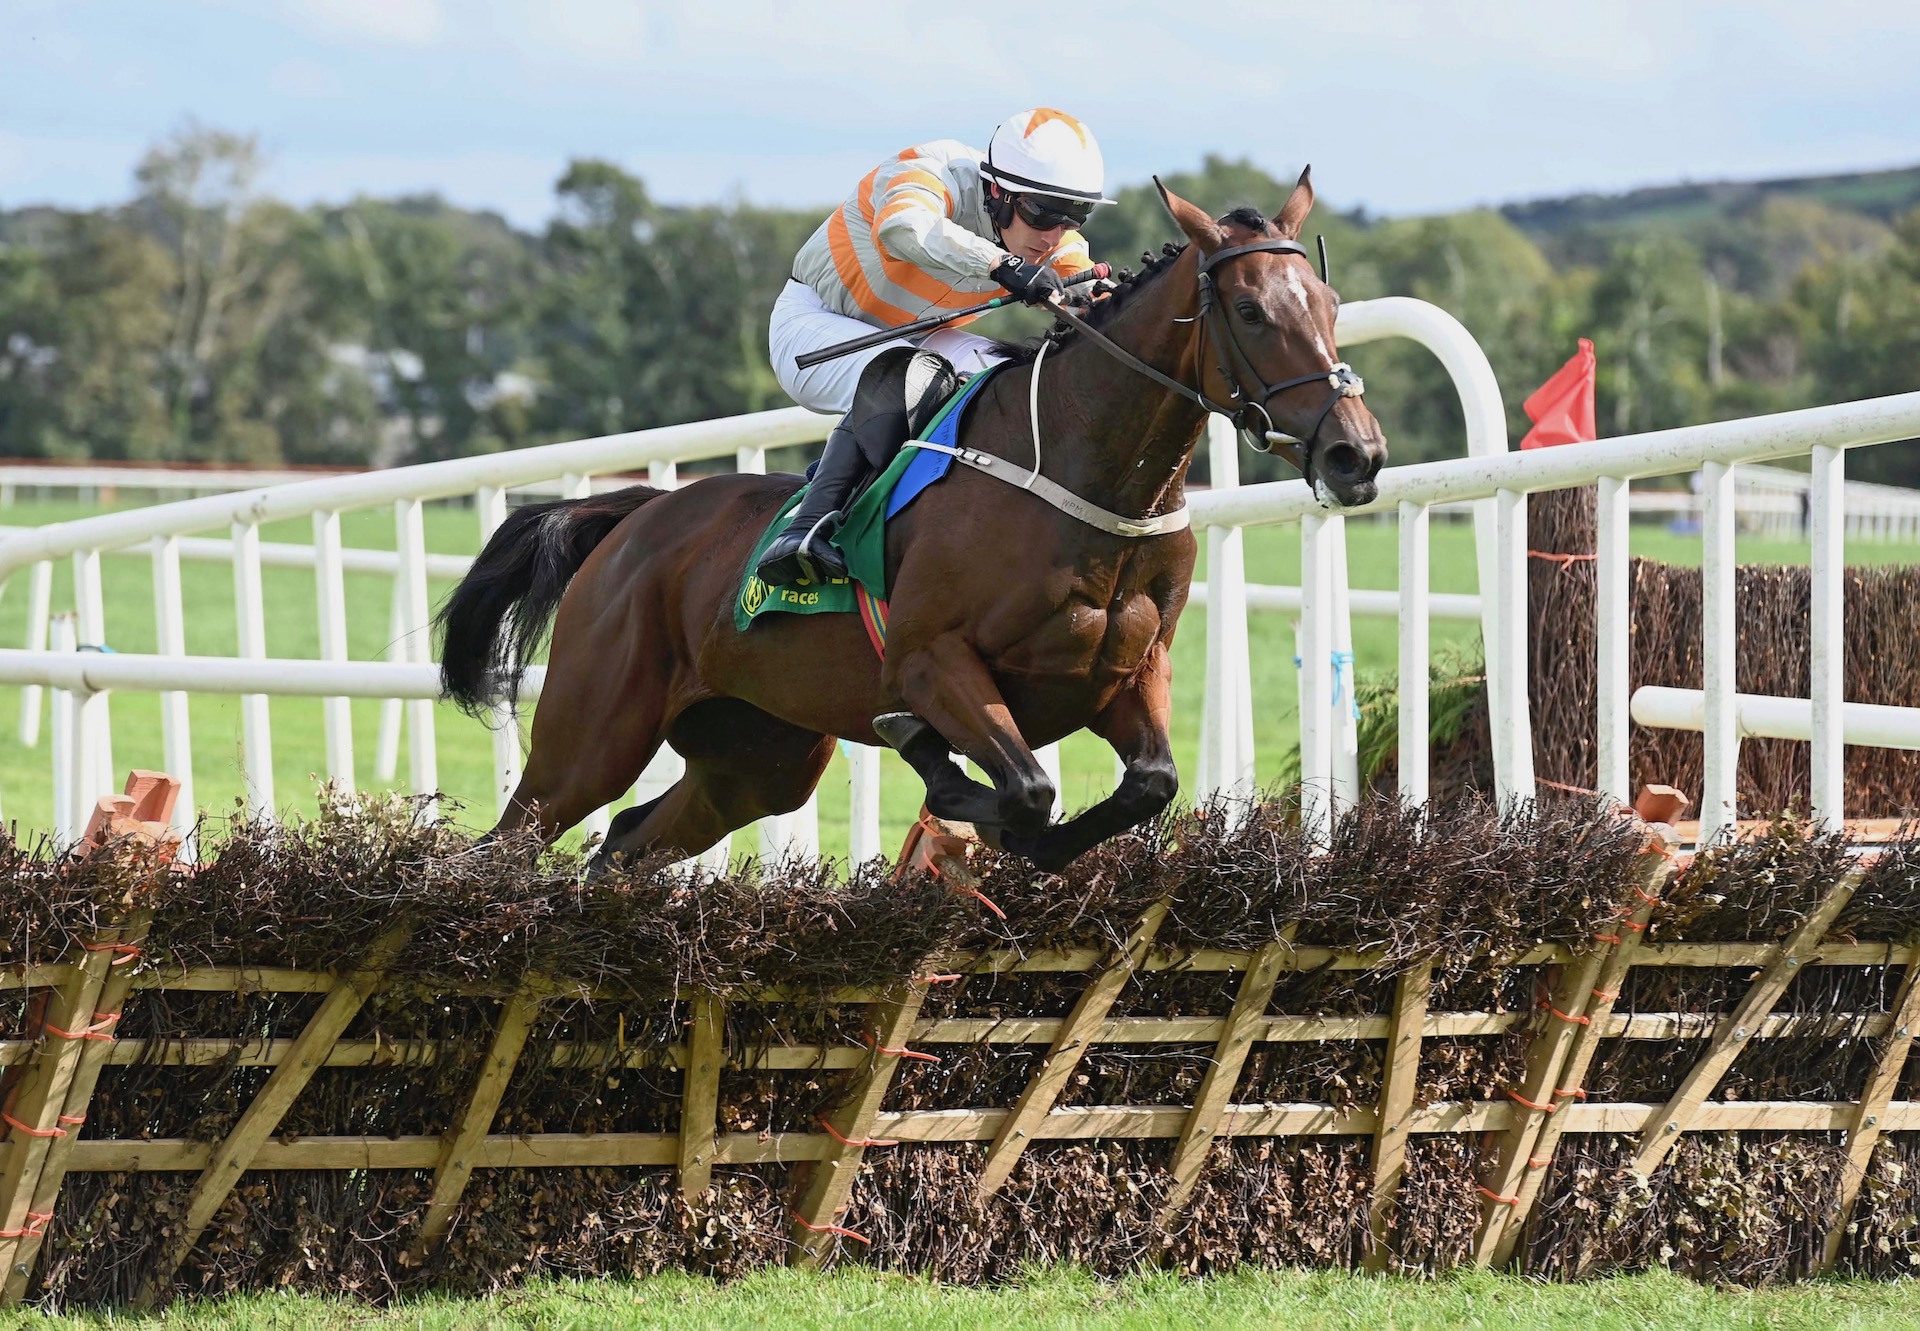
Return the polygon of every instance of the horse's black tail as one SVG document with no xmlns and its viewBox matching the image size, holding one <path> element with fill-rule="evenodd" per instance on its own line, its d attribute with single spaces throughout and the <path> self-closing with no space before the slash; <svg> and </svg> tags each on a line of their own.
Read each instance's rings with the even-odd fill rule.
<svg viewBox="0 0 1920 1331">
<path fill-rule="evenodd" d="M 638 486 L 582 499 L 524 506 L 513 510 L 489 540 L 463 580 L 439 610 L 435 623 L 442 637 L 441 672 L 443 695 L 472 716 L 500 703 L 515 704 L 525 664 L 539 646 L 571 578 L 592 551 L 626 516 L 664 492 L 647 486 Z"/>
</svg>

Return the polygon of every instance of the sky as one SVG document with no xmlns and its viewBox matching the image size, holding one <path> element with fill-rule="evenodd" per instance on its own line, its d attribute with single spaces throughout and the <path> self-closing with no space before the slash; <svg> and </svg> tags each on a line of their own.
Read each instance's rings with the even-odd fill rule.
<svg viewBox="0 0 1920 1331">
<path fill-rule="evenodd" d="M 742 201 L 825 209 L 877 161 L 912 143 L 949 136 L 982 146 L 996 121 L 1030 105 L 1060 106 L 1087 121 L 1100 141 L 1113 187 L 1196 166 L 1207 153 L 1246 159 L 1278 176 L 1311 162 L 1323 201 L 1392 216 L 1671 182 L 1831 173 L 1920 164 L 1920 3 L 1483 0 L 1469 4 L 1352 0 L 1314 6 L 1210 0 L 1176 6 L 1115 0 L 1093 6 L 694 0 L 0 0 L 0 209 L 42 202 L 84 208 L 127 199 L 141 153 L 191 122 L 257 135 L 270 163 L 262 188 L 296 203 L 431 191 L 537 230 L 552 213 L 552 185 L 572 157 L 603 157 L 638 175 L 655 198 L 674 203 Z"/>
</svg>

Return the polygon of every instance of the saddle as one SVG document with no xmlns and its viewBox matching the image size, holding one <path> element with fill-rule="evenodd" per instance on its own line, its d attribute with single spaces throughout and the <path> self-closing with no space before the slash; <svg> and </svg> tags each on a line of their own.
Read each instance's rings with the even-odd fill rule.
<svg viewBox="0 0 1920 1331">
<path fill-rule="evenodd" d="M 859 612 L 878 650 L 884 647 L 886 606 L 885 525 L 948 472 L 955 460 L 952 454 L 907 446 L 856 498 L 831 542 L 845 556 L 850 576 L 816 585 L 771 586 L 752 573 L 765 549 L 785 528 L 789 515 L 803 501 L 804 486 L 774 516 L 750 553 L 734 608 L 735 628 L 744 633 L 761 615 Z M 941 408 L 917 439 L 955 448 L 968 408 L 981 388 L 1001 367 L 996 365 L 969 378 Z"/>
</svg>

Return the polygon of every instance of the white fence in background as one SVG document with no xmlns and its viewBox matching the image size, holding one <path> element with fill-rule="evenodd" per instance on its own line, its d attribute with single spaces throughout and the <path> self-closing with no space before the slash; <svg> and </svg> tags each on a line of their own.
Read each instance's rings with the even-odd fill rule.
<svg viewBox="0 0 1920 1331">
<path fill-rule="evenodd" d="M 14 504 L 21 496 L 64 497 L 87 504 L 112 502 L 131 494 L 215 494 L 367 473 L 318 469 L 255 469 L 84 464 L 0 463 L 0 509 Z M 1809 473 L 1762 466 L 1742 467 L 1736 482 L 1736 520 L 1740 530 L 1783 540 L 1805 537 Z M 1846 535 L 1850 540 L 1908 542 L 1920 537 L 1920 489 L 1848 481 L 1844 501 Z M 1684 488 L 1633 491 L 1629 506 L 1635 518 L 1697 520 L 1702 512 L 1701 500 Z M 557 478 L 514 487 L 517 493 L 550 498 L 563 493 L 564 479 Z M 591 476 L 589 486 L 596 493 L 623 487 L 639 478 L 626 475 Z M 1471 514 L 1472 503 L 1433 505 L 1432 515 L 1455 518 Z M 311 562 L 311 546 L 286 547 L 303 551 Z M 183 555 L 190 557 L 190 543 L 183 543 Z"/>
<path fill-rule="evenodd" d="M 1495 600 L 1525 613 L 1524 497 L 1528 493 L 1596 484 L 1600 500 L 1597 563 L 1599 790 L 1628 799 L 1628 503 L 1631 481 L 1698 470 L 1703 478 L 1703 730 L 1706 749 L 1700 836 L 1707 840 L 1735 821 L 1735 777 L 1742 726 L 1742 696 L 1735 693 L 1736 623 L 1734 534 L 1736 466 L 1797 456 L 1810 459 L 1812 682 L 1804 729 L 1813 749 L 1811 808 L 1817 820 L 1837 826 L 1844 817 L 1843 745 L 1849 728 L 1889 724 L 1884 712 L 1848 712 L 1842 697 L 1844 522 L 1844 450 L 1920 436 L 1920 392 L 1827 407 L 1610 439 L 1596 443 L 1387 469 L 1370 512 L 1394 508 L 1400 513 L 1402 625 L 1399 755 L 1406 794 L 1423 797 L 1428 750 L 1424 713 L 1410 720 L 1407 701 L 1423 702 L 1427 684 L 1422 654 L 1427 616 L 1425 510 L 1442 501 L 1491 498 L 1518 518 L 1519 543 L 1510 527 L 1501 533 Z M 1324 547 L 1329 522 L 1302 485 L 1292 481 L 1209 495 L 1196 504 L 1196 526 L 1210 528 L 1299 521 L 1306 560 L 1305 596 L 1309 607 L 1338 599 Z M 1343 797 L 1326 738 L 1327 709 L 1302 710 L 1302 762 L 1312 824 L 1324 828 Z M 1526 643 L 1489 636 L 1490 702 L 1497 736 L 1514 696 L 1492 686 L 1494 657 L 1503 657 L 1508 687 L 1525 697 Z M 1332 645 L 1327 615 L 1309 611 L 1302 620 L 1303 677 Z M 1750 726 L 1783 724 L 1761 716 L 1772 700 L 1747 699 Z M 1239 671 L 1241 663 L 1228 660 L 1209 669 Z M 1663 700 L 1648 696 L 1642 708 L 1658 707 Z"/>
<path fill-rule="evenodd" d="M 87 504 L 112 502 L 126 494 L 222 494 L 324 479 L 337 479 L 368 474 L 364 471 L 329 470 L 322 468 L 246 468 L 147 466 L 96 464 L 71 465 L 30 463 L 0 463 L 0 508 L 16 503 L 22 496 L 63 497 Z M 556 478 L 515 487 L 529 494 L 552 496 L 561 493 L 561 482 Z M 631 484 L 636 477 L 609 475 L 594 478 L 595 491 Z"/>
<path fill-rule="evenodd" d="M 1737 471 L 1735 481 L 1737 522 L 1742 528 L 1776 539 L 1793 539 L 1809 535 L 1815 483 L 1813 473 L 1761 466 L 1745 466 Z M 1909 542 L 1920 536 L 1920 491 L 1904 487 L 1848 481 L 1842 486 L 1841 517 L 1844 535 L 1849 539 L 1873 542 Z"/>
<path fill-rule="evenodd" d="M 28 573 L 29 641 L 23 650 L 0 650 L 0 681 L 56 690 L 54 753 L 66 836 L 112 779 L 110 691 L 138 688 L 160 692 L 166 766 L 189 783 L 179 817 L 192 819 L 188 692 L 233 692 L 242 698 L 242 763 L 250 805 L 266 813 L 275 808 L 268 696 L 321 696 L 328 777 L 350 788 L 355 779 L 349 698 L 387 698 L 395 724 L 383 730 L 383 747 L 397 747 L 399 708 L 407 714 L 408 790 L 431 793 L 438 785 L 427 579 L 461 563 L 425 552 L 420 506 L 435 499 L 471 499 L 483 540 L 504 517 L 508 491 L 540 487 L 580 496 L 606 473 L 641 468 L 668 484 L 678 463 L 729 457 L 740 471 L 764 471 L 766 449 L 818 441 L 825 419 L 793 409 L 380 472 L 315 479 L 9 532 L 0 538 L 0 579 Z M 1733 542 L 1736 465 L 1808 456 L 1814 552 L 1814 685 L 1807 712 L 1815 749 L 1814 809 L 1823 819 L 1841 816 L 1839 654 L 1844 449 L 1920 435 L 1920 394 L 1518 454 L 1509 452 L 1499 391 L 1481 350 L 1451 316 L 1419 301 L 1394 298 L 1346 305 L 1338 327 L 1344 346 L 1395 335 L 1419 341 L 1437 354 L 1461 396 L 1468 457 L 1386 470 L 1379 499 L 1360 513 L 1390 515 L 1399 528 L 1400 770 L 1404 795 L 1418 801 L 1427 793 L 1428 622 L 1438 613 L 1480 616 L 1500 795 L 1532 794 L 1531 727 L 1527 709 L 1526 494 L 1598 482 L 1600 489 L 1600 788 L 1626 797 L 1626 527 L 1634 480 L 1700 470 L 1706 544 L 1705 666 L 1701 722 L 1708 748 L 1703 836 L 1730 821 L 1740 716 L 1733 688 Z M 1207 667 L 1200 767 L 1190 791 L 1245 788 L 1254 773 L 1253 695 L 1245 615 L 1269 607 L 1299 613 L 1300 743 L 1310 825 L 1321 830 L 1358 792 L 1351 615 L 1382 610 L 1378 593 L 1347 593 L 1344 514 L 1322 511 L 1299 480 L 1240 487 L 1232 432 L 1215 427 L 1208 440 L 1216 487 L 1191 497 L 1196 528 L 1208 542 Z M 102 554 L 145 547 L 150 559 L 159 651 L 151 657 L 74 652 L 109 641 L 100 581 Z M 297 663 L 266 657 L 261 568 L 277 562 L 310 564 L 316 576 L 320 658 Z M 217 556 L 231 563 L 238 630 L 236 657 L 186 656 L 180 560 Z M 1428 590 L 1430 513 L 1461 501 L 1474 505 L 1480 598 L 1438 598 Z M 348 661 L 343 572 L 355 567 L 392 576 L 395 660 Z M 1303 572 L 1301 589 L 1248 586 L 1241 535 L 1248 525 L 1298 523 Z M 878 754 L 859 748 L 850 752 L 855 856 L 878 853 Z M 392 504 L 397 550 L 347 552 L 340 543 L 341 513 Z M 494 742 L 495 786 L 503 799 L 519 776 L 518 734 L 502 726 Z M 817 844 L 811 807 L 762 832 L 762 845 Z M 75 615 L 48 624 L 54 560 L 71 560 Z M 262 543 L 260 525 L 290 518 L 312 522 L 311 547 Z M 641 779 L 642 799 L 676 775 L 670 753 Z"/>
<path fill-rule="evenodd" d="M 182 658 L 204 665 L 227 658 L 186 658 L 180 565 L 190 533 L 224 529 L 233 578 L 239 659 L 267 663 L 261 568 L 271 561 L 310 562 L 315 571 L 321 663 L 340 684 L 323 702 L 327 777 L 351 790 L 355 781 L 349 698 L 356 696 L 400 698 L 407 714 L 408 790 L 427 794 L 438 787 L 433 697 L 379 692 L 382 664 L 347 660 L 344 572 L 376 552 L 359 552 L 351 561 L 340 541 L 340 514 L 390 504 L 395 515 L 393 663 L 429 666 L 427 577 L 435 562 L 425 549 L 421 505 L 438 498 L 471 500 L 483 541 L 504 518 L 509 488 L 586 494 L 595 476 L 644 468 L 653 479 L 670 485 L 678 463 L 726 457 L 741 471 L 764 472 L 766 449 L 818 441 L 826 431 L 824 419 L 797 408 L 738 419 L 699 423 L 388 471 L 322 478 L 11 531 L 0 539 L 0 581 L 29 569 L 29 641 L 23 653 L 0 651 L 0 668 L 31 691 L 54 681 L 49 670 L 24 658 L 43 653 L 54 560 L 72 560 L 75 646 L 99 649 L 109 641 L 101 583 L 102 554 L 145 546 L 151 560 L 158 654 L 118 658 L 114 680 L 123 689 L 144 670 L 161 696 L 164 762 L 184 783 L 176 820 L 185 828 L 194 817 L 188 691 L 165 679 L 166 660 Z M 67 713 L 79 734 L 53 747 L 88 774 L 86 789 L 107 793 L 98 780 L 111 770 L 111 725 L 106 691 L 74 693 Z M 268 698 L 281 689 L 242 693 L 242 766 L 250 808 L 270 813 L 275 806 Z M 263 523 L 305 518 L 315 533 L 310 555 L 263 547 L 259 534 Z M 509 791 L 518 778 L 520 747 L 512 726 L 498 728 L 495 745 L 496 785 Z M 804 835 L 810 820 L 796 817 L 784 826 Z M 383 727 L 383 748 L 398 734 L 395 727 Z M 92 803 L 81 795 L 69 812 Z M 37 715 L 37 698 L 22 700 Z"/>
</svg>

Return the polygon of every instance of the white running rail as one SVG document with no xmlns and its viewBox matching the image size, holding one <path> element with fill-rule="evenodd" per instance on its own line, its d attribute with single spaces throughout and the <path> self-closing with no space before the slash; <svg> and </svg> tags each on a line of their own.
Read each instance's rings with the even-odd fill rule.
<svg viewBox="0 0 1920 1331">
<path fill-rule="evenodd" d="M 1597 566 L 1599 791 L 1625 801 L 1628 790 L 1628 501 L 1632 480 L 1698 470 L 1703 477 L 1703 718 L 1706 757 L 1700 832 L 1703 843 L 1735 822 L 1735 773 L 1741 728 L 1735 683 L 1734 474 L 1738 464 L 1804 456 L 1810 461 L 1812 683 L 1807 726 L 1813 749 L 1811 809 L 1818 820 L 1836 828 L 1844 821 L 1842 657 L 1845 449 L 1920 437 L 1919 392 L 1761 417 L 1702 425 L 1527 452 L 1389 468 L 1381 476 L 1379 497 L 1362 511 L 1401 513 L 1402 568 L 1417 571 L 1425 562 L 1423 511 L 1440 502 L 1498 497 L 1503 507 L 1522 504 L 1527 493 L 1597 484 L 1599 497 Z M 1303 482 L 1280 482 L 1198 496 L 1194 502 L 1196 529 L 1301 521 L 1307 568 L 1323 557 L 1313 547 L 1326 521 Z M 1425 667 L 1405 647 L 1425 632 L 1424 586 L 1411 578 L 1400 587 L 1405 609 L 1399 684 L 1402 703 L 1426 696 Z M 1526 551 L 1505 547 L 1510 534 L 1502 532 L 1497 596 L 1525 613 Z M 1398 758 L 1409 794 L 1420 792 L 1429 761 L 1424 729 L 1403 725 Z M 1306 743 L 1312 716 L 1303 714 L 1302 766 L 1308 792 L 1335 784 L 1327 745 Z M 1509 686 L 1525 696 L 1526 643 L 1490 637 L 1488 655 L 1503 654 Z M 1309 613 L 1303 620 L 1301 657 L 1310 665 L 1331 650 L 1328 617 Z M 1510 700 L 1489 688 L 1495 728 Z M 1325 827 L 1326 806 L 1309 804 L 1316 826 Z M 1307 580 L 1309 605 L 1322 584 Z"/>
<path fill-rule="evenodd" d="M 404 697 L 408 715 L 408 790 L 430 794 L 438 783 L 432 696 L 364 693 L 361 682 L 379 677 L 380 664 L 347 660 L 344 574 L 350 563 L 340 541 L 340 514 L 391 504 L 395 519 L 393 656 L 404 663 L 428 665 L 426 580 L 437 560 L 425 550 L 421 505 L 432 500 L 457 497 L 473 501 L 482 541 L 505 516 L 507 490 L 556 484 L 565 494 L 586 494 L 594 474 L 645 469 L 660 482 L 671 483 L 677 463 L 729 457 L 741 471 L 764 472 L 766 450 L 824 438 L 825 418 L 794 408 L 720 421 L 703 422 L 379 472 L 325 477 L 11 531 L 0 537 L 0 586 L 13 574 L 31 569 L 28 654 L 48 643 L 35 640 L 34 623 L 44 621 L 54 560 L 72 560 L 75 644 L 98 649 L 109 643 L 99 561 L 104 553 L 146 545 L 150 552 L 158 645 L 162 657 L 185 656 L 180 562 L 189 534 L 224 529 L 233 573 L 239 659 L 266 663 L 261 568 L 270 561 L 258 536 L 263 523 L 304 518 L 311 523 L 321 659 L 341 685 L 324 703 L 327 778 L 350 790 L 355 784 L 348 697 Z M 106 692 L 76 691 L 56 709 L 79 731 L 56 745 L 59 760 L 80 763 L 74 787 L 102 794 L 111 790 L 111 726 Z M 268 699 L 278 688 L 242 695 L 242 766 L 251 808 L 269 814 L 275 807 Z M 164 759 L 183 785 L 175 820 L 184 830 L 195 818 L 187 692 L 156 670 L 151 688 L 161 691 Z M 495 788 L 502 800 L 518 780 L 519 742 L 512 725 L 495 732 Z M 23 690 L 23 712 L 39 713 L 35 690 L 53 682 L 44 678 Z M 804 837 L 810 822 L 801 817 L 776 830 Z M 81 798 L 66 810 L 83 821 L 91 799 Z M 383 727 L 382 749 L 397 743 L 398 725 Z M 125 674 L 114 676 L 121 688 L 136 687 Z"/>
</svg>

